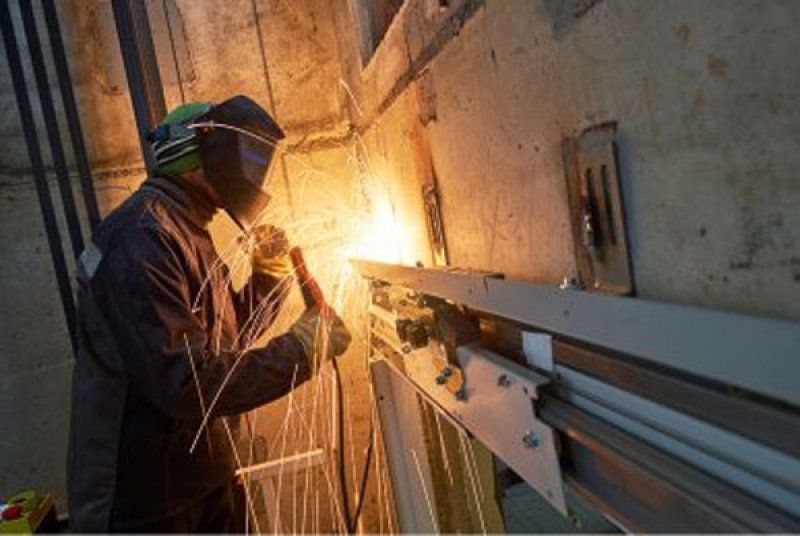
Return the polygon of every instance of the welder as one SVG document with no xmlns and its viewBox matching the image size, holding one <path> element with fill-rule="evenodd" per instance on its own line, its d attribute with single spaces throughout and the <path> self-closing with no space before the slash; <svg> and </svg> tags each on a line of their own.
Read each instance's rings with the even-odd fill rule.
<svg viewBox="0 0 800 536">
<path fill-rule="evenodd" d="M 270 198 L 265 186 L 283 132 L 266 111 L 248 97 L 238 96 L 218 104 L 189 103 L 177 107 L 151 135 L 157 168 L 133 195 L 102 222 L 79 262 L 79 344 L 73 376 L 68 485 L 71 518 L 75 532 L 243 532 L 242 488 L 235 480 L 234 446 L 237 416 L 278 398 L 313 376 L 322 361 L 344 353 L 351 337 L 336 312 L 309 307 L 287 333 L 274 337 L 262 346 L 247 348 L 276 318 L 293 279 L 286 234 L 259 221 Z M 215 250 L 206 225 L 221 208 L 256 242 L 252 248 L 252 275 L 242 290 L 233 291 L 228 269 Z"/>
</svg>

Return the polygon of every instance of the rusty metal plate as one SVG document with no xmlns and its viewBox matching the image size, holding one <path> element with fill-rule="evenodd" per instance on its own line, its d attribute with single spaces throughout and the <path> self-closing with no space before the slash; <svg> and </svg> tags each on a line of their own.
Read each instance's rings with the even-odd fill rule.
<svg viewBox="0 0 800 536">
<path fill-rule="evenodd" d="M 569 138 L 564 141 L 564 157 L 579 278 L 581 286 L 586 289 L 616 295 L 633 295 L 634 290 L 619 170 L 615 123 L 607 123 L 587 130 L 579 138 Z"/>
</svg>

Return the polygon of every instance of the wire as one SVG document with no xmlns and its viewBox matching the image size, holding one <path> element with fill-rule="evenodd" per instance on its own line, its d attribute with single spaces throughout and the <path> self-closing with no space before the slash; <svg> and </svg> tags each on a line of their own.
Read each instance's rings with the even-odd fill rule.
<svg viewBox="0 0 800 536">
<path fill-rule="evenodd" d="M 371 424 L 369 437 L 368 448 L 358 495 L 358 502 L 353 519 L 353 527 L 357 528 L 360 516 L 365 500 L 365 495 L 371 461 L 372 457 L 374 442 L 374 425 Z"/>
<path fill-rule="evenodd" d="M 185 104 L 186 102 L 179 62 L 173 32 L 167 1 L 168 0 L 162 0 L 162 4 L 167 28 L 174 65 L 182 103 Z"/>
<path fill-rule="evenodd" d="M 262 66 L 267 93 L 268 98 L 271 110 L 272 117 L 278 122 L 278 118 L 269 69 L 266 57 L 265 48 L 259 14 L 255 1 L 256 0 L 251 0 L 251 6 L 253 15 L 261 54 Z"/>
<path fill-rule="evenodd" d="M 332 357 L 332 363 L 337 379 L 337 437 L 338 459 L 337 465 L 343 502 L 343 510 L 347 532 L 351 534 L 354 533 L 354 527 L 350 509 L 346 483 L 345 467 L 343 423 L 344 422 L 342 378 L 337 357 Z"/>
<path fill-rule="evenodd" d="M 346 487 L 343 423 L 344 418 L 343 409 L 343 399 L 342 378 L 337 358 L 333 357 L 332 362 L 337 378 L 337 393 L 338 405 L 337 412 L 338 474 L 342 491 L 343 506 L 346 528 L 349 534 L 355 533 L 365 500 L 365 496 L 374 447 L 374 424 L 371 423 L 366 457 L 358 492 L 358 501 L 354 515 L 351 515 L 349 497 Z"/>
</svg>

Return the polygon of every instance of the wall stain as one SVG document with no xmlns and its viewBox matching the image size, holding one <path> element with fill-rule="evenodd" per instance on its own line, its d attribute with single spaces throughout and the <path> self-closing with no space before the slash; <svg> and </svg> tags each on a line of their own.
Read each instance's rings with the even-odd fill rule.
<svg viewBox="0 0 800 536">
<path fill-rule="evenodd" d="M 693 105 L 693 112 L 696 114 L 702 113 L 707 103 L 704 93 L 703 89 L 697 89 L 694 96 Z"/>
<path fill-rule="evenodd" d="M 674 30 L 676 35 L 684 47 L 688 45 L 693 33 L 692 27 L 688 24 L 682 24 Z"/>
<path fill-rule="evenodd" d="M 783 111 L 784 105 L 782 101 L 777 99 L 768 99 L 768 106 L 770 113 L 774 116 L 780 115 Z"/>
<path fill-rule="evenodd" d="M 725 76 L 727 71 L 728 65 L 727 61 L 723 58 L 712 54 L 713 55 L 709 55 L 707 63 L 707 69 L 710 76 L 718 78 L 721 78 Z"/>
</svg>

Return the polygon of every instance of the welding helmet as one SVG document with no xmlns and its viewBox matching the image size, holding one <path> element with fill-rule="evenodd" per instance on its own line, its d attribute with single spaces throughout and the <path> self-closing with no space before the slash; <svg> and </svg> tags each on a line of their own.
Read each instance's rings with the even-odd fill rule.
<svg viewBox="0 0 800 536">
<path fill-rule="evenodd" d="M 213 107 L 188 125 L 196 133 L 202 167 L 207 181 L 219 197 L 222 207 L 241 228 L 248 229 L 253 225 L 269 203 L 270 197 L 265 190 L 271 164 L 279 142 L 285 137 L 283 131 L 266 111 L 254 101 L 244 96 L 236 96 Z"/>
</svg>

